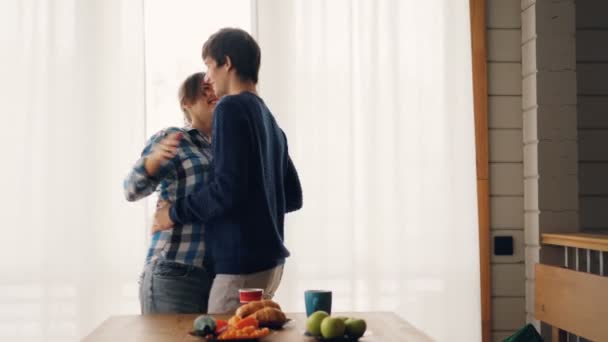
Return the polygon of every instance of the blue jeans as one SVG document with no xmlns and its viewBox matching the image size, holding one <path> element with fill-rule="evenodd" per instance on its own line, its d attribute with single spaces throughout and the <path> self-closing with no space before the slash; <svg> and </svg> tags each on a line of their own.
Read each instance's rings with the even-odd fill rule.
<svg viewBox="0 0 608 342">
<path fill-rule="evenodd" d="M 190 265 L 164 260 L 154 260 L 146 265 L 140 279 L 140 285 L 139 294 L 142 314 L 163 313 L 206 313 L 207 311 L 209 294 L 213 278 L 209 273 L 202 268 Z"/>
</svg>

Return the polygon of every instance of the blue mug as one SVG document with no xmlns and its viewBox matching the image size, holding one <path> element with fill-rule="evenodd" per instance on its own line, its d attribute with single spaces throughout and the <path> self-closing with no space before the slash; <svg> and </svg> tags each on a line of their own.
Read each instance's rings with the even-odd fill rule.
<svg viewBox="0 0 608 342">
<path fill-rule="evenodd" d="M 332 297 L 332 292 L 324 290 L 306 290 L 305 293 L 305 299 L 306 313 L 307 317 L 313 313 L 317 311 L 324 311 L 331 315 Z"/>
</svg>

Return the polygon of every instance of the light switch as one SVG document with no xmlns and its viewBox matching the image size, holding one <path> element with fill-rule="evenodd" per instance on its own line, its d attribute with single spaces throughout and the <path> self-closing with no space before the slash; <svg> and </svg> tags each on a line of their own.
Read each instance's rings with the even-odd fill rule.
<svg viewBox="0 0 608 342">
<path fill-rule="evenodd" d="M 494 254 L 498 256 L 511 256 L 514 254 L 513 247 L 513 237 L 511 236 L 495 236 L 494 239 Z"/>
</svg>

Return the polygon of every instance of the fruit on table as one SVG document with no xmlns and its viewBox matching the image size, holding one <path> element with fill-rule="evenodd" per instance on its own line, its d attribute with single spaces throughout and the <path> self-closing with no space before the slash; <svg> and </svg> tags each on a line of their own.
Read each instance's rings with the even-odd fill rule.
<svg viewBox="0 0 608 342">
<path fill-rule="evenodd" d="M 206 315 L 202 315 L 197 317 L 194 321 L 193 326 L 194 330 L 198 333 L 205 334 L 210 334 L 215 332 L 216 330 L 216 322 L 214 318 L 210 316 Z"/>
<path fill-rule="evenodd" d="M 366 322 L 362 319 L 350 318 L 345 321 L 345 329 L 346 335 L 347 335 L 351 338 L 358 338 L 363 336 L 366 330 Z"/>
<path fill-rule="evenodd" d="M 329 339 L 341 337 L 344 337 L 345 331 L 345 322 L 338 318 L 326 317 L 321 323 L 320 329 L 322 337 Z"/>
<path fill-rule="evenodd" d="M 261 338 L 267 336 L 271 331 L 267 328 L 257 329 L 253 326 L 248 326 L 241 329 L 237 329 L 233 327 L 230 327 L 224 332 L 218 336 L 218 340 L 237 339 L 248 339 Z"/>
<path fill-rule="evenodd" d="M 251 317 L 249 317 L 239 320 L 235 326 L 238 329 L 243 329 L 243 328 L 251 326 L 257 329 L 259 325 L 257 319 L 254 319 L 256 318 L 249 316 Z"/>
<path fill-rule="evenodd" d="M 227 328 L 228 324 L 228 323 L 226 320 L 216 319 L 216 326 L 215 333 L 219 335 L 221 333 Z"/>
<path fill-rule="evenodd" d="M 267 328 L 259 329 L 259 322 L 253 317 L 247 317 L 242 319 L 238 316 L 233 316 L 226 322 L 226 326 L 220 332 L 219 330 L 217 340 L 238 339 L 252 339 L 261 338 L 267 336 L 271 331 Z"/>
<path fill-rule="evenodd" d="M 320 336 L 321 334 L 321 324 L 324 319 L 330 316 L 329 315 L 328 313 L 324 311 L 317 311 L 315 312 L 309 316 L 306 322 L 306 328 L 308 333 L 313 336 Z"/>
</svg>

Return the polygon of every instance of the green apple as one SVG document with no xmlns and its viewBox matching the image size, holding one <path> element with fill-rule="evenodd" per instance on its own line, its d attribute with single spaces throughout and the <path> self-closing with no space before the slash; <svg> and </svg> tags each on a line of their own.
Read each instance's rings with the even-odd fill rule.
<svg viewBox="0 0 608 342">
<path fill-rule="evenodd" d="M 346 334 L 347 335 L 351 338 L 358 338 L 363 336 L 366 330 L 366 324 L 365 320 L 361 319 L 351 318 L 345 322 Z"/>
<path fill-rule="evenodd" d="M 329 339 L 341 337 L 344 337 L 345 329 L 345 322 L 338 318 L 326 317 L 321 324 L 321 333 L 324 338 Z"/>
<path fill-rule="evenodd" d="M 324 311 L 316 311 L 307 318 L 306 325 L 307 331 L 310 335 L 315 336 L 320 336 L 321 334 L 321 324 L 324 319 L 330 316 L 329 315 L 328 313 Z"/>
</svg>

